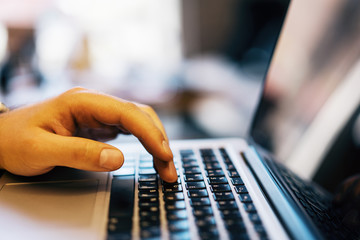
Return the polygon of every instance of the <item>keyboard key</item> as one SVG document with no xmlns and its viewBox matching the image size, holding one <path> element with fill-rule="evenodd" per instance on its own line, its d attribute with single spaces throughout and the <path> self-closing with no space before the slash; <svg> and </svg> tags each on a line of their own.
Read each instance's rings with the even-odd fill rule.
<svg viewBox="0 0 360 240">
<path fill-rule="evenodd" d="M 141 228 L 145 228 L 156 227 L 160 225 L 160 220 L 155 221 L 147 220 L 142 220 L 144 221 L 140 221 L 140 226 Z"/>
<path fill-rule="evenodd" d="M 220 210 L 229 210 L 234 209 L 232 210 L 238 209 L 238 207 L 235 201 L 233 200 L 228 201 L 220 200 L 222 201 L 217 201 L 217 205 Z"/>
<path fill-rule="evenodd" d="M 235 229 L 239 231 L 244 231 L 246 230 L 246 226 L 245 226 L 244 222 L 232 219 L 228 219 L 224 220 L 225 227 L 228 229 Z"/>
<path fill-rule="evenodd" d="M 182 232 L 176 232 L 170 233 L 170 240 L 191 240 L 191 236 L 189 231 L 184 231 Z"/>
<path fill-rule="evenodd" d="M 194 209 L 193 210 L 193 215 L 196 217 L 194 218 L 199 218 L 207 216 L 212 216 L 213 214 L 212 208 L 209 206 L 205 206 L 203 207 L 198 207 Z"/>
<path fill-rule="evenodd" d="M 185 150 L 180 150 L 180 154 L 182 158 L 183 157 L 193 156 L 194 154 L 193 150 L 189 149 L 183 149 Z"/>
<path fill-rule="evenodd" d="M 230 178 L 236 177 L 240 177 L 240 176 L 236 170 L 229 170 L 228 173 Z"/>
<path fill-rule="evenodd" d="M 140 218 L 141 219 L 153 218 L 157 218 L 161 217 L 159 215 L 158 207 L 157 209 L 153 208 L 154 209 L 143 210 L 143 209 L 139 212 Z"/>
<path fill-rule="evenodd" d="M 227 219 L 233 219 L 242 220 L 242 218 L 240 212 L 232 210 L 224 209 L 221 212 L 221 214 L 222 218 Z"/>
<path fill-rule="evenodd" d="M 214 218 L 211 214 L 210 216 L 206 216 L 201 218 L 199 218 L 195 220 L 195 224 L 196 224 L 198 228 L 203 229 L 208 229 L 214 226 L 216 226 L 216 223 Z"/>
<path fill-rule="evenodd" d="M 227 163 L 229 164 L 226 164 L 226 169 L 229 170 L 236 170 L 235 166 L 231 163 Z"/>
<path fill-rule="evenodd" d="M 186 184 L 186 188 L 190 190 L 191 189 L 205 189 L 206 187 L 204 182 L 202 181 L 198 181 L 200 182 L 187 182 Z"/>
<path fill-rule="evenodd" d="M 212 184 L 211 187 L 211 191 L 214 192 L 230 192 L 231 190 L 230 186 L 227 184 Z"/>
<path fill-rule="evenodd" d="M 184 200 L 184 194 L 181 192 L 172 192 L 164 194 L 164 200 L 165 202 L 169 201 Z"/>
<path fill-rule="evenodd" d="M 143 190 L 139 191 L 138 195 L 140 199 L 141 198 L 147 198 L 158 197 L 158 190 L 156 189 L 151 189 L 147 190 Z"/>
<path fill-rule="evenodd" d="M 154 168 L 146 168 L 142 169 L 139 169 L 139 173 L 140 175 L 144 174 L 142 175 L 148 174 L 152 174 L 150 175 L 156 174 L 156 172 Z"/>
<path fill-rule="evenodd" d="M 234 187 L 236 191 L 238 194 L 243 193 L 248 193 L 247 188 L 246 189 L 245 185 L 239 185 Z"/>
<path fill-rule="evenodd" d="M 140 174 L 139 177 L 138 181 L 141 182 L 156 181 L 157 181 L 157 175 L 155 174 L 146 175 Z"/>
<path fill-rule="evenodd" d="M 174 210 L 185 209 L 186 207 L 185 202 L 183 201 L 173 201 L 169 202 L 166 202 L 165 204 L 165 208 L 168 210 Z"/>
<path fill-rule="evenodd" d="M 189 190 L 188 192 L 188 196 L 191 198 L 197 198 L 204 197 L 208 196 L 208 193 L 206 189 L 197 189 L 193 190 Z"/>
<path fill-rule="evenodd" d="M 109 219 L 116 219 L 120 224 L 115 224 L 114 220 L 110 221 L 108 226 L 109 232 L 109 236 L 111 236 L 111 232 L 115 232 L 117 236 L 131 236 L 132 221 L 126 221 L 132 218 L 133 213 L 134 197 L 134 188 L 135 182 L 134 176 L 122 176 L 120 177 L 113 177 L 112 181 L 110 201 L 109 212 Z M 122 226 L 121 222 L 128 222 Z"/>
<path fill-rule="evenodd" d="M 168 221 L 168 227 L 170 232 L 175 232 L 188 230 L 189 226 L 188 220 L 171 220 L 173 221 Z"/>
<path fill-rule="evenodd" d="M 186 174 L 184 177 L 184 178 L 186 182 L 197 181 L 203 180 L 203 178 L 202 174 Z"/>
<path fill-rule="evenodd" d="M 157 182 L 139 182 L 138 187 L 139 190 L 144 190 L 157 189 Z"/>
<path fill-rule="evenodd" d="M 223 171 L 220 169 L 216 169 L 218 170 L 207 170 L 206 174 L 207 174 L 208 177 L 218 177 L 223 176 L 225 175 Z"/>
<path fill-rule="evenodd" d="M 217 163 L 218 161 L 216 157 L 217 156 L 202 156 L 202 161 L 205 163 Z"/>
<path fill-rule="evenodd" d="M 245 193 L 243 194 L 239 194 L 240 201 L 244 203 L 251 203 L 252 201 L 252 200 L 249 194 Z"/>
<path fill-rule="evenodd" d="M 187 219 L 187 211 L 185 210 L 168 210 L 166 213 L 168 221 L 169 220 L 182 220 Z"/>
<path fill-rule="evenodd" d="M 245 202 L 244 207 L 247 212 L 253 212 L 251 213 L 256 212 L 256 209 L 254 204 L 252 203 L 246 203 Z"/>
<path fill-rule="evenodd" d="M 210 184 L 215 184 L 228 183 L 227 179 L 225 179 L 227 178 L 223 176 L 221 177 L 209 177 L 208 180 Z"/>
<path fill-rule="evenodd" d="M 233 184 L 233 185 L 237 186 L 238 185 L 244 185 L 244 184 L 241 178 L 239 177 L 235 177 L 237 178 L 232 178 L 231 180 Z"/>
<path fill-rule="evenodd" d="M 199 233 L 200 237 L 202 240 L 213 239 L 217 239 L 219 238 L 218 234 L 219 235 L 218 231 L 216 227 L 217 226 L 213 226 L 211 227 L 199 229 L 200 230 Z"/>
<path fill-rule="evenodd" d="M 141 238 L 152 238 L 159 237 L 160 235 L 160 228 L 158 227 L 150 227 L 148 228 L 142 228 L 140 234 Z"/>
<path fill-rule="evenodd" d="M 208 197 L 204 197 L 202 198 L 194 198 L 190 199 L 190 202 L 191 206 L 195 208 L 196 207 L 209 206 L 211 205 L 210 200 Z"/>
<path fill-rule="evenodd" d="M 174 184 L 166 183 L 168 184 L 164 184 L 163 186 L 163 190 L 165 193 L 172 192 L 182 192 L 182 188 L 181 184 L 176 183 Z"/>
<path fill-rule="evenodd" d="M 217 162 L 208 162 L 210 163 L 205 163 L 205 169 L 208 170 L 214 170 L 221 169 L 221 167 L 219 163 Z"/>
<path fill-rule="evenodd" d="M 254 223 L 261 223 L 261 220 L 258 214 L 256 213 L 250 213 L 249 216 L 250 220 Z"/>
<path fill-rule="evenodd" d="M 201 171 L 199 167 L 197 166 L 195 167 L 190 167 L 184 168 L 184 174 L 192 174 L 201 173 Z"/>
<path fill-rule="evenodd" d="M 184 168 L 197 167 L 199 166 L 196 160 L 193 160 L 184 162 L 183 163 L 182 165 Z"/>
<path fill-rule="evenodd" d="M 205 149 L 200 149 L 200 154 L 203 156 L 214 156 L 214 153 L 212 149 L 208 148 L 203 148 Z"/>
<path fill-rule="evenodd" d="M 215 201 L 226 200 L 233 200 L 234 198 L 233 194 L 231 193 L 233 192 L 214 192 L 213 194 Z"/>
</svg>

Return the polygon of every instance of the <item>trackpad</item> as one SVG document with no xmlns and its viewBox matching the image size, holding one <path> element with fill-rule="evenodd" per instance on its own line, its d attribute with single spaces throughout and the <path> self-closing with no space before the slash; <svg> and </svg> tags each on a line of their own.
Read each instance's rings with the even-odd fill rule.
<svg viewBox="0 0 360 240">
<path fill-rule="evenodd" d="M 98 191 L 99 181 L 95 179 L 79 180 L 30 183 L 12 183 L 4 185 L 0 192 L 0 232 L 10 233 L 9 237 L 16 239 L 29 239 L 33 234 L 39 239 L 53 239 L 60 236 L 54 236 L 54 232 L 61 233 L 62 237 L 69 235 L 74 236 L 74 231 L 85 231 L 91 227 L 97 191 Z"/>
</svg>

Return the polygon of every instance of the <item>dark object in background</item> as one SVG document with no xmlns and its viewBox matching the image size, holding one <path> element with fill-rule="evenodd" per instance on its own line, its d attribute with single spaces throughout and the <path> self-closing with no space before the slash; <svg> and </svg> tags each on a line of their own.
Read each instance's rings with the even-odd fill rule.
<svg viewBox="0 0 360 240">
<path fill-rule="evenodd" d="M 10 87 L 10 83 L 12 79 L 18 76 L 25 75 L 32 78 L 34 85 L 39 86 L 42 82 L 42 76 L 38 69 L 35 53 L 35 39 L 33 30 L 29 29 L 11 29 L 11 28 L 7 30 L 9 35 L 8 46 L 8 55 L 0 69 L 0 84 L 2 93 L 6 94 L 11 91 Z"/>
</svg>

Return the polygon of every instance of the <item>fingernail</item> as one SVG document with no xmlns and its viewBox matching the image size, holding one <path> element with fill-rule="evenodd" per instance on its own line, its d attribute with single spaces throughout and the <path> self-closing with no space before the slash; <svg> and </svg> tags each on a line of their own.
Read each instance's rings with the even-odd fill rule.
<svg viewBox="0 0 360 240">
<path fill-rule="evenodd" d="M 103 168 L 110 170 L 115 170 L 121 167 L 123 162 L 123 156 L 120 151 L 111 149 L 104 149 L 101 151 L 100 158 L 100 166 Z"/>
<path fill-rule="evenodd" d="M 172 158 L 173 158 L 173 154 L 169 146 L 168 142 L 164 140 L 162 143 L 164 151 Z"/>
</svg>

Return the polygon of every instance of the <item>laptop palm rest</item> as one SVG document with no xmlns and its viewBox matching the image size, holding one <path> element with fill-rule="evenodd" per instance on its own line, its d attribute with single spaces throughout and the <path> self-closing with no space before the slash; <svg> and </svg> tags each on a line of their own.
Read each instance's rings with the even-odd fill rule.
<svg viewBox="0 0 360 240">
<path fill-rule="evenodd" d="M 86 231 L 91 228 L 99 182 L 97 179 L 81 179 L 79 180 L 69 180 L 41 182 L 8 183 L 4 185 L 0 192 L 0 209 L 1 215 L 5 217 L 0 219 L 0 232 L 4 232 L 9 233 L 9 239 L 29 239 L 29 234 L 33 234 L 38 239 L 53 239 L 60 238 L 64 239 L 68 236 L 74 237 L 74 231 L 78 232 L 80 237 L 82 231 Z M 59 228 L 62 236 L 54 236 L 54 232 L 59 232 Z"/>
</svg>

